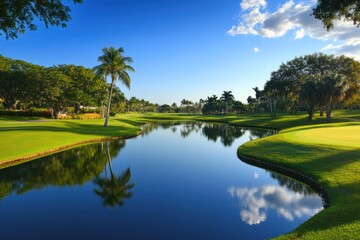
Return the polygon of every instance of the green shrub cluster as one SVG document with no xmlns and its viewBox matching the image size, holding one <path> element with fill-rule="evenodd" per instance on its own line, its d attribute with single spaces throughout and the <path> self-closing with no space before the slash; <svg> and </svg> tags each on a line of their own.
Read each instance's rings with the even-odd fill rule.
<svg viewBox="0 0 360 240">
<path fill-rule="evenodd" d="M 0 109 L 0 115 L 7 116 L 19 116 L 32 117 L 36 117 L 51 118 L 51 111 L 44 109 L 38 109 L 20 110 L 8 110 Z"/>
<path fill-rule="evenodd" d="M 85 113 L 85 114 L 69 115 L 60 116 L 59 119 L 97 119 L 101 118 L 100 114 L 94 113 Z"/>
</svg>

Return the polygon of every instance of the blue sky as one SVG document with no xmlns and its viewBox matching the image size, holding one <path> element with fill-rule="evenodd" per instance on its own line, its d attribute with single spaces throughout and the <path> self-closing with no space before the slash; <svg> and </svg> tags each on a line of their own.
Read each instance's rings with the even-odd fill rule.
<svg viewBox="0 0 360 240">
<path fill-rule="evenodd" d="M 216 94 L 220 96 L 223 91 L 232 91 L 236 99 L 246 102 L 246 98 L 250 95 L 254 96 L 253 87 L 263 87 L 271 72 L 277 69 L 281 63 L 301 55 L 322 51 L 329 53 L 344 54 L 357 58 L 360 35 L 359 28 L 341 22 L 337 26 L 339 30 L 327 34 L 318 22 L 308 16 L 307 12 L 313 1 L 261 0 L 91 0 L 84 0 L 84 4 L 72 6 L 72 19 L 66 28 L 52 27 L 46 30 L 40 22 L 38 30 L 21 35 L 15 40 L 7 40 L 2 36 L 0 40 L 0 54 L 12 58 L 19 59 L 46 66 L 61 64 L 76 64 L 91 68 L 97 64 L 97 59 L 103 47 L 124 47 L 126 55 L 134 59 L 133 66 L 137 72 L 132 75 L 131 91 L 126 90 L 124 86 L 119 85 L 127 97 L 135 96 L 161 104 L 179 102 L 184 98 L 194 101 Z"/>
</svg>

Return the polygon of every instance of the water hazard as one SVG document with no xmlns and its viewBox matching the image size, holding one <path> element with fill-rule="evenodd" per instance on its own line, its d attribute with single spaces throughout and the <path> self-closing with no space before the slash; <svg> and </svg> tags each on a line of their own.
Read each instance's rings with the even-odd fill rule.
<svg viewBox="0 0 360 240">
<path fill-rule="evenodd" d="M 41 158 L 30 162 L 0 170 L 0 221 L 1 237 L 5 239 L 195 239 L 266 239 L 291 231 L 323 208 L 322 200 L 317 193 L 305 185 L 287 177 L 246 164 L 239 160 L 236 154 L 237 147 L 247 141 L 273 134 L 271 131 L 245 129 L 222 124 L 194 123 L 163 123 L 143 126 L 143 135 L 133 139 L 100 143 L 83 146 Z"/>
</svg>

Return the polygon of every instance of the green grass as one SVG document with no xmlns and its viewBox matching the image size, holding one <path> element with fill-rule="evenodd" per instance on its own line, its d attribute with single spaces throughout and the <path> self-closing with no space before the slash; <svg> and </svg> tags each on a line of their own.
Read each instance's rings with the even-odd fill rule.
<svg viewBox="0 0 360 240">
<path fill-rule="evenodd" d="M 303 224 L 292 233 L 279 237 L 279 239 L 360 239 L 360 123 L 358 119 L 360 115 L 356 114 L 348 117 L 355 121 L 352 122 L 343 115 L 330 124 L 315 124 L 298 127 L 286 128 L 277 135 L 249 142 L 241 146 L 238 150 L 240 154 L 255 159 L 285 167 L 305 174 L 318 181 L 328 194 L 330 206 Z M 281 122 L 281 126 L 286 126 L 287 124 Z"/>
<path fill-rule="evenodd" d="M 122 114 L 110 120 L 110 127 L 106 128 L 102 127 L 103 120 L 56 120 L 13 117 L 0 117 L 0 137 L 2 141 L 0 148 L 0 164 L 7 161 L 59 149 L 65 146 L 69 147 L 89 141 L 115 137 L 126 137 L 135 135 L 139 130 L 139 125 L 151 121 L 191 121 L 195 120 L 215 122 L 223 122 L 240 126 L 269 128 L 281 130 L 280 134 L 246 143 L 239 148 L 239 153 L 256 159 L 286 167 L 303 173 L 318 181 L 325 189 L 328 194 L 330 206 L 303 224 L 293 232 L 279 237 L 279 239 L 359 239 L 360 225 L 360 111 L 334 111 L 334 119 L 328 124 L 324 118 L 318 117 L 312 121 L 308 121 L 305 114 L 290 115 L 282 114 L 275 118 L 271 118 L 266 114 L 248 114 L 237 116 L 211 116 L 176 114 L 159 114 L 155 113 L 143 114 Z"/>
<path fill-rule="evenodd" d="M 70 147 L 79 144 L 102 139 L 118 137 L 127 137 L 135 135 L 140 131 L 139 124 L 131 124 L 113 119 L 110 121 L 110 127 L 102 127 L 103 119 L 89 120 L 60 120 L 38 119 L 33 119 L 17 117 L 0 117 L 0 137 L 2 140 L 0 147 L 0 163 L 10 162 L 17 159 L 44 154 L 58 150 L 64 147 Z"/>
</svg>

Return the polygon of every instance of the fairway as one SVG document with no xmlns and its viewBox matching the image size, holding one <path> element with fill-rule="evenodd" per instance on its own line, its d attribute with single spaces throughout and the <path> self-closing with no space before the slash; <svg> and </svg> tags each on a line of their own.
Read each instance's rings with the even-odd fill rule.
<svg viewBox="0 0 360 240">
<path fill-rule="evenodd" d="M 321 144 L 354 147 L 360 147 L 360 126 L 343 126 L 339 127 L 335 127 L 317 128 L 297 131 L 284 134 L 284 138 L 286 138 L 295 142 L 312 143 L 317 144 Z"/>
</svg>

